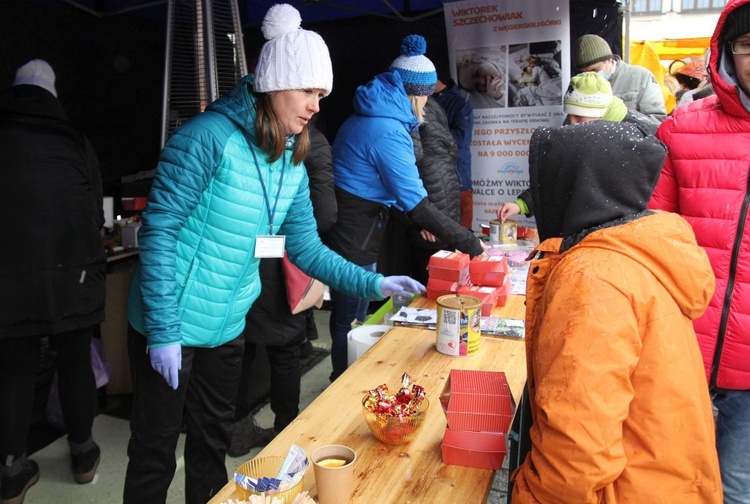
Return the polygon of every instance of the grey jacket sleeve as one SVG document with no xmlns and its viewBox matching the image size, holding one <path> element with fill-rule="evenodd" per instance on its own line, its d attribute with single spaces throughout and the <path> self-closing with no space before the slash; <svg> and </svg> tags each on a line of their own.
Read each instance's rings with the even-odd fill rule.
<svg viewBox="0 0 750 504">
<path fill-rule="evenodd" d="M 653 119 L 659 124 L 667 117 L 663 94 L 659 85 L 654 77 L 650 75 L 647 81 L 643 83 L 642 92 L 639 97 L 637 105 L 637 110 Z"/>
</svg>

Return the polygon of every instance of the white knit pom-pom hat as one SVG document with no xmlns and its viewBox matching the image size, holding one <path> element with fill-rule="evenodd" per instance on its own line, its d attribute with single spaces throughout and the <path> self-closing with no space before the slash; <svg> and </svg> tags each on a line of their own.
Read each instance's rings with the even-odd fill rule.
<svg viewBox="0 0 750 504">
<path fill-rule="evenodd" d="M 301 29 L 301 17 L 299 11 L 289 4 L 276 4 L 269 9 L 264 18 L 261 30 L 268 41 L 263 45 L 255 70 L 254 88 L 255 92 L 266 92 L 297 89 L 324 89 L 326 97 L 331 92 L 333 83 L 332 64 L 327 46 L 320 35 L 312 31 Z"/>
</svg>

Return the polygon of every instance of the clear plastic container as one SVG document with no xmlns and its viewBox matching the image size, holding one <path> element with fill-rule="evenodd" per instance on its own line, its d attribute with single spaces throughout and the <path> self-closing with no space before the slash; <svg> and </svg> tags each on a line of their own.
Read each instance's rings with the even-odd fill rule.
<svg viewBox="0 0 750 504">
<path fill-rule="evenodd" d="M 276 477 L 285 460 L 285 457 L 260 457 L 246 462 L 239 466 L 236 472 L 252 478 L 271 477 Z M 297 495 L 301 493 L 304 489 L 306 481 L 311 472 L 308 467 L 305 474 L 296 485 L 284 491 L 271 494 L 266 492 L 267 497 L 275 497 L 281 500 L 285 504 L 290 504 Z M 251 495 L 261 495 L 235 484 L 235 489 L 238 497 L 242 500 L 249 500 Z"/>
</svg>

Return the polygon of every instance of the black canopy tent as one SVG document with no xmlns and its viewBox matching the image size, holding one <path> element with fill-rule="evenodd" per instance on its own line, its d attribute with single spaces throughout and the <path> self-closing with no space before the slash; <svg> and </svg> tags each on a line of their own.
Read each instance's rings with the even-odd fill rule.
<svg viewBox="0 0 750 504">
<path fill-rule="evenodd" d="M 166 0 L 3 0 L 0 4 L 0 89 L 10 86 L 16 67 L 33 58 L 46 58 L 56 70 L 58 94 L 71 119 L 89 136 L 99 156 L 103 177 L 107 185 L 116 185 L 121 177 L 154 168 L 158 158 L 164 74 Z M 428 41 L 428 56 L 437 59 L 448 53 L 442 0 L 285 0 L 301 9 L 304 27 L 318 31 L 329 45 L 334 67 L 334 92 L 322 105 L 320 124 L 330 139 L 351 110 L 350 102 L 354 89 L 388 66 L 397 55 L 401 39 L 409 33 L 421 33 Z M 621 54 L 622 16 L 619 11 L 620 3 L 614 0 L 571 0 L 571 41 L 584 33 L 597 33 L 609 41 L 614 51 Z M 258 28 L 266 9 L 283 0 L 238 0 L 248 61 L 251 66 L 264 40 Z"/>
</svg>

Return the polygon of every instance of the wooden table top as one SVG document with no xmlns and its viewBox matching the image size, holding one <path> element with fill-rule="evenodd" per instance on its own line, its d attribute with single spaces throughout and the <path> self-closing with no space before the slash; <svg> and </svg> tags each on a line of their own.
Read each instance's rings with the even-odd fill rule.
<svg viewBox="0 0 750 504">
<path fill-rule="evenodd" d="M 401 327 L 394 327 L 317 397 L 297 418 L 260 452 L 259 456 L 285 456 L 292 444 L 298 445 L 309 454 L 317 447 L 328 444 L 342 444 L 352 447 L 357 453 L 356 467 L 357 483 L 351 502 L 365 504 L 380 503 L 423 503 L 427 504 L 457 502 L 484 503 L 490 492 L 494 471 L 490 470 L 443 464 L 440 447 L 447 422 L 438 399 L 452 369 L 504 371 L 514 399 L 520 398 L 526 377 L 525 341 L 482 336 L 478 353 L 468 357 L 451 357 L 435 350 L 435 331 Z M 367 391 L 385 383 L 395 393 L 404 372 L 409 373 L 413 381 L 425 388 L 430 404 L 422 429 L 410 444 L 395 446 L 386 445 L 377 440 L 369 430 L 363 418 L 361 399 Z M 493 309 L 493 315 L 523 319 L 525 314 L 524 296 L 509 296 L 506 306 Z M 237 497 L 231 480 L 209 503 L 217 504 Z M 434 307 L 434 301 L 423 299 L 414 300 L 411 306 Z M 307 488 L 315 498 L 314 478 L 306 476 Z"/>
</svg>

